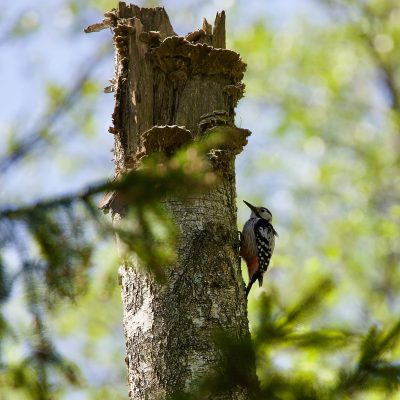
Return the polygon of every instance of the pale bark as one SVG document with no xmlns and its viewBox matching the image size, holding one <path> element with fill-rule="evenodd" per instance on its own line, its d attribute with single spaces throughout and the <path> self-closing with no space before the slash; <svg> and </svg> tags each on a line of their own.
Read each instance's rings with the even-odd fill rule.
<svg viewBox="0 0 400 400">
<path fill-rule="evenodd" d="M 184 199 L 165 199 L 164 204 L 171 213 L 181 233 L 177 250 L 178 262 L 167 269 L 167 282 L 161 285 L 134 262 L 119 269 L 122 289 L 130 399 L 166 399 L 175 389 L 186 390 L 217 366 L 221 356 L 213 341 L 213 336 L 220 328 L 239 338 L 247 338 L 249 334 L 244 286 L 239 263 L 236 215 L 236 202 L 234 158 L 242 149 L 250 132 L 234 127 L 234 107 L 243 93 L 242 77 L 246 66 L 236 53 L 225 49 L 225 13 L 218 14 L 213 27 L 204 20 L 202 29 L 191 33 L 184 38 L 176 36 L 164 8 L 146 9 L 120 3 L 118 9 L 106 14 L 107 24 L 112 25 L 116 49 L 115 108 L 111 132 L 115 134 L 115 159 L 117 175 L 137 166 L 139 154 L 151 153 L 155 143 L 176 141 L 189 141 L 200 137 L 217 126 L 230 132 L 232 140 L 222 151 L 215 151 L 211 161 L 216 172 L 221 178 L 217 186 L 206 192 Z M 247 388 L 237 387 L 214 398 L 223 399 L 247 399 L 251 397 Z M 116 222 L 124 217 L 124 206 L 110 198 L 105 206 L 111 208 Z"/>
</svg>

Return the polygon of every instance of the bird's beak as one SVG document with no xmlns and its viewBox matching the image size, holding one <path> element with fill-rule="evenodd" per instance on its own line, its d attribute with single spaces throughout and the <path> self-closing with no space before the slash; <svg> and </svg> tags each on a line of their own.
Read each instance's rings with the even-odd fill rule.
<svg viewBox="0 0 400 400">
<path fill-rule="evenodd" d="M 258 213 L 256 207 L 247 202 L 248 201 L 243 200 L 243 201 L 251 210 L 257 214 Z"/>
</svg>

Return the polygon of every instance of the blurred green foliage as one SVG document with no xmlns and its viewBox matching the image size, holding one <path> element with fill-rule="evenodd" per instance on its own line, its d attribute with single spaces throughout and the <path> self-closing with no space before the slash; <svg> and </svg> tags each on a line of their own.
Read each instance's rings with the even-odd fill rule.
<svg viewBox="0 0 400 400">
<path fill-rule="evenodd" d="M 262 289 L 254 288 L 249 300 L 249 318 L 260 386 L 249 378 L 253 357 L 249 341 L 240 344 L 231 333 L 217 333 L 216 342 L 224 356 L 220 367 L 187 393 L 175 393 L 174 399 L 203 399 L 234 386 L 251 387 L 256 399 L 395 399 L 400 397 L 399 335 L 400 247 L 400 65 L 399 60 L 400 30 L 400 6 L 396 0 L 321 0 L 314 2 L 317 15 L 305 16 L 300 11 L 281 29 L 264 17 L 242 30 L 228 31 L 229 46 L 239 52 L 247 63 L 246 94 L 248 100 L 274 117 L 262 132 L 279 152 L 252 150 L 248 169 L 240 172 L 255 182 L 254 198 L 264 199 L 266 188 L 270 193 L 274 190 L 261 184 L 265 174 L 278 176 L 282 183 L 272 186 L 291 199 L 287 204 L 273 203 L 271 207 L 283 210 L 274 214 L 280 238 Z M 116 275 L 118 259 L 114 252 L 109 222 L 98 214 L 94 196 L 103 190 L 131 188 L 127 197 L 136 202 L 131 211 L 134 224 L 119 227 L 119 233 L 161 279 L 163 264 L 173 261 L 172 247 L 176 238 L 171 222 L 158 205 L 159 198 L 202 182 L 204 168 L 193 170 L 188 160 L 194 155 L 183 150 L 159 175 L 141 173 L 113 186 L 103 187 L 89 195 L 81 192 L 59 197 L 59 203 L 40 201 L 13 214 L 16 208 L 6 210 L 0 223 L 0 399 L 29 399 L 68 398 L 75 391 L 93 399 L 126 398 L 122 350 L 121 313 Z M 54 115 L 69 114 L 83 133 L 93 134 L 91 102 L 100 85 L 95 79 L 84 74 L 70 94 L 61 83 L 48 82 L 48 116 L 26 147 L 14 134 L 10 136 L 6 165 L 27 154 L 32 145 L 43 139 L 50 145 L 60 144 L 51 135 Z M 15 38 L 36 32 L 40 23 L 34 14 L 25 13 L 8 26 Z M 90 99 L 79 119 L 68 106 L 77 99 Z M 88 6 L 81 1 L 65 2 L 73 15 L 80 16 Z M 105 11 L 116 3 L 105 1 L 89 3 Z M 101 364 L 103 376 L 90 377 Z M 150 193 L 144 188 L 158 184 L 158 190 Z M 88 386 L 90 378 L 97 384 Z"/>
<path fill-rule="evenodd" d="M 254 292 L 250 301 L 249 312 L 258 361 L 258 371 L 265 398 L 337 398 L 366 399 L 399 398 L 399 311 L 400 222 L 397 210 L 400 198 L 399 164 L 400 104 L 400 69 L 398 61 L 400 38 L 400 6 L 397 1 L 318 1 L 320 18 L 298 18 L 289 29 L 275 30 L 264 20 L 256 24 L 245 34 L 235 37 L 232 44 L 248 63 L 247 95 L 275 113 L 274 127 L 267 131 L 285 144 L 287 156 L 256 153 L 251 166 L 260 165 L 272 174 L 278 172 L 285 177 L 293 202 L 282 224 L 278 221 L 277 229 L 280 235 L 266 287 L 261 295 Z M 309 302 L 300 295 L 321 280 L 330 284 L 325 287 L 316 286 L 310 292 Z M 315 302 L 321 305 L 314 310 L 312 306 Z"/>
</svg>

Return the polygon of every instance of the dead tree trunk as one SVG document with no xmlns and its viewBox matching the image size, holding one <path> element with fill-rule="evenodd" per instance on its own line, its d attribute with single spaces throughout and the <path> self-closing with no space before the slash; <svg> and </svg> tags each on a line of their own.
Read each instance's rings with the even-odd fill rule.
<svg viewBox="0 0 400 400">
<path fill-rule="evenodd" d="M 236 203 L 234 160 L 245 144 L 249 131 L 234 126 L 234 107 L 243 93 L 242 79 L 245 67 L 238 54 L 225 48 L 225 12 L 217 14 L 213 27 L 204 20 L 202 28 L 183 37 L 176 36 L 164 8 L 141 8 L 120 2 L 117 10 L 106 14 L 106 24 L 112 24 L 116 51 L 115 106 L 111 131 L 115 136 L 116 176 L 136 166 L 139 154 L 150 153 L 155 150 L 152 143 L 161 144 L 175 140 L 196 140 L 214 129 L 225 130 L 231 137 L 223 150 L 215 150 L 210 158 L 214 169 L 221 179 L 212 190 L 184 199 L 175 198 L 164 201 L 179 229 L 178 262 L 167 270 L 167 283 L 160 285 L 149 275 L 138 270 L 137 265 L 127 265 L 120 268 L 123 301 L 128 373 L 131 399 L 165 399 L 177 389 L 185 391 L 219 365 L 221 354 L 212 340 L 216 330 L 223 329 L 238 338 L 245 338 L 249 336 L 244 285 L 239 264 L 236 215 Z M 225 399 L 247 399 L 251 397 L 248 388 L 238 386 L 212 398 Z M 117 205 L 107 204 L 112 208 L 115 221 L 124 218 Z M 254 364 L 251 373 L 255 378 Z"/>
</svg>

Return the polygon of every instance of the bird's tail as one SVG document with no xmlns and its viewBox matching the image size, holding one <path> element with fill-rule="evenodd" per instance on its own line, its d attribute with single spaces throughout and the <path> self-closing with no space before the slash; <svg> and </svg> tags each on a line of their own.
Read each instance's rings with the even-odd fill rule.
<svg viewBox="0 0 400 400">
<path fill-rule="evenodd" d="M 246 298 L 247 298 L 250 291 L 252 287 L 252 285 L 256 282 L 257 278 L 261 287 L 263 277 L 257 273 L 253 275 L 246 288 Z"/>
</svg>

